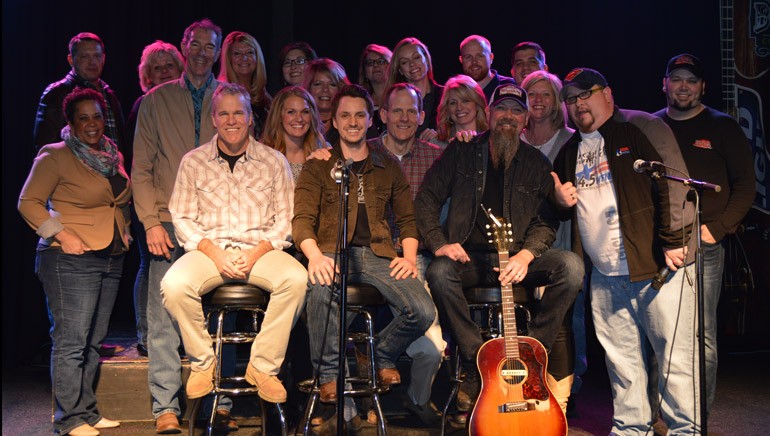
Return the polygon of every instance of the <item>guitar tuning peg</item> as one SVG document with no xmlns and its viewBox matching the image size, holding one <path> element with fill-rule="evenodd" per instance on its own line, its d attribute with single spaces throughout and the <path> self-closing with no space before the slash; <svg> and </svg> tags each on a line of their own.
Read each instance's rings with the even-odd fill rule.
<svg viewBox="0 0 770 436">
<path fill-rule="evenodd" d="M 489 241 L 488 239 L 488 243 L 493 244 L 494 242 L 494 241 L 490 239 Z"/>
<path fill-rule="evenodd" d="M 486 229 L 489 229 L 490 227 L 489 223 L 488 225 L 487 223 L 485 226 Z"/>
<path fill-rule="evenodd" d="M 508 234 L 511 235 L 513 234 L 511 229 L 510 231 L 509 229 Z"/>
</svg>

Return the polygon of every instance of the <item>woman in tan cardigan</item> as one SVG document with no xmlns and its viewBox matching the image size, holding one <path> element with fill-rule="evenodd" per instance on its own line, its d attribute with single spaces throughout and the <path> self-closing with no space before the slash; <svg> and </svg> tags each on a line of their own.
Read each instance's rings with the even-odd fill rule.
<svg viewBox="0 0 770 436">
<path fill-rule="evenodd" d="M 41 238 L 37 248 L 36 271 L 46 293 L 52 342 L 51 367 L 52 389 L 54 396 L 54 430 L 56 434 L 85 435 L 98 435 L 100 428 L 116 427 L 120 423 L 102 417 L 98 411 L 93 388 L 99 361 L 99 347 L 107 332 L 110 315 L 117 295 L 125 254 L 129 245 L 129 212 L 130 186 L 117 145 L 105 135 L 104 100 L 96 90 L 76 89 L 64 99 L 64 110 L 68 125 L 62 131 L 63 142 L 43 146 L 36 158 L 20 195 L 18 207 L 22 216 Z"/>
</svg>

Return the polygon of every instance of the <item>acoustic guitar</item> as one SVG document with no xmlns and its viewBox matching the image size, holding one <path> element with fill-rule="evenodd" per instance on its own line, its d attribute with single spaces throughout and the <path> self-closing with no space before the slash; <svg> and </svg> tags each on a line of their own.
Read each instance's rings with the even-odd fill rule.
<svg viewBox="0 0 770 436">
<path fill-rule="evenodd" d="M 481 346 L 476 360 L 481 378 L 481 392 L 470 417 L 468 427 L 472 436 L 502 435 L 510 436 L 521 435 L 545 436 L 556 435 L 567 435 L 567 419 L 546 383 L 547 353 L 543 345 L 536 339 L 517 335 L 514 301 L 512 285 L 501 286 L 504 329 L 504 336 L 489 340 Z M 512 242 L 511 226 L 502 218 L 497 217 L 481 206 L 491 223 L 486 226 L 498 252 L 500 269 L 505 269 L 509 259 L 509 247 Z"/>
</svg>

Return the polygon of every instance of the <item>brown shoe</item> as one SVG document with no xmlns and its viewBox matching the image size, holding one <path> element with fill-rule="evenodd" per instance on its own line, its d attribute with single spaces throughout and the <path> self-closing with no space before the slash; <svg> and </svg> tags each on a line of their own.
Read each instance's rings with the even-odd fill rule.
<svg viewBox="0 0 770 436">
<path fill-rule="evenodd" d="M 188 398 L 193 399 L 203 397 L 210 393 L 214 387 L 213 382 L 213 374 L 217 363 L 212 363 L 207 369 L 199 371 L 191 371 L 190 375 L 187 381 L 186 387 L 186 391 Z"/>
<path fill-rule="evenodd" d="M 320 386 L 320 400 L 325 403 L 329 403 L 337 401 L 337 391 L 336 380 L 334 380 L 329 382 L 325 383 Z"/>
<path fill-rule="evenodd" d="M 235 432 L 239 430 L 239 427 L 235 419 L 232 418 L 229 411 L 225 410 L 217 410 L 214 423 L 214 429 L 219 433 Z"/>
<path fill-rule="evenodd" d="M 181 428 L 175 412 L 168 412 L 160 415 L 156 420 L 156 434 L 177 434 L 182 432 Z"/>
<path fill-rule="evenodd" d="M 266 374 L 259 370 L 249 362 L 245 376 L 246 381 L 258 388 L 258 393 L 259 397 L 266 401 L 273 403 L 283 403 L 287 401 L 287 393 L 284 387 L 280 381 L 276 376 Z"/>
<path fill-rule="evenodd" d="M 318 436 L 333 436 L 357 434 L 361 431 L 362 425 L 362 419 L 357 415 L 350 421 L 345 422 L 345 428 L 340 432 L 337 431 L 337 415 L 335 414 L 319 426 L 312 429 L 312 434 Z"/>
<path fill-rule="evenodd" d="M 377 372 L 377 376 L 379 384 L 384 387 L 399 384 L 401 383 L 401 377 L 399 371 L 395 368 L 380 368 Z"/>
</svg>

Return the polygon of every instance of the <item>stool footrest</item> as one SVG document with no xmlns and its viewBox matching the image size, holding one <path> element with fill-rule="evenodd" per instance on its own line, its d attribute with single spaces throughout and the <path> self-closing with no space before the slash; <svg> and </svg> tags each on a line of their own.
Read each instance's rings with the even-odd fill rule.
<svg viewBox="0 0 770 436">
<path fill-rule="evenodd" d="M 222 338 L 223 344 L 234 344 L 249 343 L 254 341 L 257 335 L 256 333 L 248 332 L 239 332 L 233 333 L 223 334 Z M 212 339 L 216 340 L 216 334 L 211 334 Z"/>
<path fill-rule="evenodd" d="M 346 389 L 344 393 L 346 395 L 355 397 L 364 396 L 370 396 L 375 393 L 379 394 L 389 392 L 390 390 L 390 386 L 380 386 L 377 388 L 368 387 L 369 380 L 367 378 L 355 377 L 347 377 L 346 382 L 356 385 L 364 385 L 360 387 L 352 389 Z M 314 388 L 313 384 L 314 380 L 313 379 L 309 379 L 299 382 L 297 385 L 297 389 L 301 392 L 308 394 L 319 391 L 319 388 Z"/>
<path fill-rule="evenodd" d="M 223 395 L 230 395 L 237 396 L 235 395 L 258 394 L 259 389 L 255 387 L 230 388 L 224 388 L 220 387 L 212 390 L 211 393 Z"/>
</svg>

